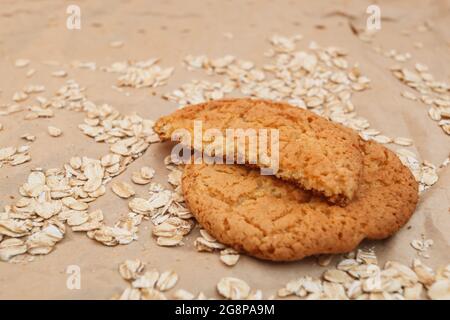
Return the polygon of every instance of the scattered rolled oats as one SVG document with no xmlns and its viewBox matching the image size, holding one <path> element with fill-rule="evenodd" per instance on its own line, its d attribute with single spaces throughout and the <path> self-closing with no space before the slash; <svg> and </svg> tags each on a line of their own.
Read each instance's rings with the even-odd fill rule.
<svg viewBox="0 0 450 320">
<path fill-rule="evenodd" d="M 11 159 L 11 160 L 10 164 L 13 166 L 19 165 L 29 161 L 31 161 L 31 156 L 28 154 L 15 154 Z"/>
<path fill-rule="evenodd" d="M 67 220 L 67 224 L 70 226 L 78 226 L 82 225 L 88 221 L 89 219 L 89 214 L 88 216 L 87 212 L 81 211 L 72 211 L 70 216 L 69 216 Z"/>
<path fill-rule="evenodd" d="M 24 219 L 16 219 L 11 218 L 7 219 L 1 219 L 0 222 L 0 234 L 13 238 L 19 238 L 30 234 L 32 229 L 32 225 L 31 221 Z"/>
<path fill-rule="evenodd" d="M 226 246 L 218 242 L 214 239 L 213 241 L 209 241 L 207 238 L 203 237 L 199 237 L 195 240 L 194 244 L 197 250 L 197 251 L 204 252 L 212 252 L 216 250 L 221 250 L 226 248 Z"/>
<path fill-rule="evenodd" d="M 0 161 L 3 161 L 7 159 L 15 154 L 17 150 L 15 147 L 7 147 L 0 149 Z"/>
<path fill-rule="evenodd" d="M 26 72 L 26 77 L 29 78 L 33 76 L 36 72 L 36 70 L 32 68 L 30 69 Z"/>
<path fill-rule="evenodd" d="M 29 134 L 25 134 L 21 136 L 21 138 L 29 142 L 34 142 L 36 138 L 36 136 Z"/>
<path fill-rule="evenodd" d="M 93 211 L 88 214 L 88 220 L 80 225 L 72 226 L 72 230 L 77 232 L 81 232 L 82 231 L 86 232 L 94 230 L 99 229 L 102 227 L 103 215 L 102 211 L 98 209 Z M 78 214 L 76 213 L 71 213 L 76 215 Z M 69 215 L 68 220 L 70 217 Z"/>
<path fill-rule="evenodd" d="M 136 232 L 137 234 L 137 229 L 135 225 L 130 225 L 123 227 L 117 226 L 112 227 L 103 225 L 99 228 L 95 230 L 88 231 L 87 235 L 92 239 L 102 243 L 107 246 L 125 245 L 130 243 L 138 238 Z"/>
<path fill-rule="evenodd" d="M 157 240 L 157 244 L 160 246 L 172 247 L 175 246 L 180 246 L 184 244 L 182 240 L 183 240 L 183 235 L 179 234 L 174 234 L 174 235 L 167 237 L 158 237 Z"/>
<path fill-rule="evenodd" d="M 154 288 L 159 278 L 159 272 L 155 269 L 154 269 L 150 271 L 146 271 L 143 275 L 138 276 L 132 283 L 133 288 L 140 288 L 138 289 L 145 288 Z"/>
<path fill-rule="evenodd" d="M 416 283 L 416 284 L 410 287 L 405 288 L 404 291 L 404 299 L 409 300 L 418 300 L 422 298 L 423 285 L 419 283 Z"/>
<path fill-rule="evenodd" d="M 450 277 L 450 266 L 439 269 L 435 272 L 417 259 L 413 261 L 412 268 L 395 261 L 388 261 L 382 269 L 377 264 L 377 259 L 373 249 L 359 249 L 356 254 L 349 255 L 357 258 L 347 258 L 338 262 L 336 269 L 331 269 L 324 272 L 322 279 L 313 279 L 309 277 L 302 277 L 288 282 L 285 287 L 278 290 L 278 297 L 285 297 L 294 294 L 300 298 L 313 299 L 392 299 L 400 300 L 411 299 L 423 299 L 426 291 L 429 297 L 441 297 L 448 293 L 446 285 L 442 283 L 436 284 L 439 280 L 447 281 Z M 441 271 L 442 277 L 437 276 L 439 270 L 449 270 Z"/>
<path fill-rule="evenodd" d="M 329 269 L 323 274 L 323 278 L 328 281 L 330 282 L 339 283 L 344 283 L 349 281 L 352 279 L 346 272 L 336 269 Z"/>
<path fill-rule="evenodd" d="M 233 35 L 231 32 L 227 32 L 223 33 L 223 36 L 228 39 L 233 39 L 234 36 Z"/>
<path fill-rule="evenodd" d="M 16 60 L 15 61 L 15 67 L 20 68 L 22 68 L 28 66 L 30 62 L 30 60 L 26 59 L 18 59 Z"/>
<path fill-rule="evenodd" d="M 250 292 L 250 288 L 248 284 L 241 280 L 237 278 L 229 277 L 225 277 L 220 280 L 217 285 L 217 289 L 220 294 L 224 297 L 228 299 L 235 300 L 245 299 L 249 296 Z"/>
<path fill-rule="evenodd" d="M 333 258 L 333 255 L 329 255 L 323 254 L 318 256 L 317 259 L 319 265 L 324 267 L 329 265 L 331 262 Z"/>
<path fill-rule="evenodd" d="M 161 291 L 165 291 L 169 290 L 175 286 L 178 280 L 178 275 L 173 271 L 166 271 L 162 273 L 161 274 L 157 282 L 156 283 L 156 287 Z"/>
<path fill-rule="evenodd" d="M 450 126 L 448 122 L 441 120 L 442 114 L 448 115 L 450 112 L 450 96 L 447 94 L 450 87 L 450 84 L 444 82 L 436 81 L 431 73 L 429 73 L 428 67 L 422 64 L 416 64 L 414 71 L 397 66 L 392 67 L 391 70 L 394 76 L 401 81 L 420 94 L 420 100 L 425 104 L 431 106 L 428 112 L 432 120 L 439 121 L 437 125 L 440 125 L 444 132 L 450 135 Z M 405 93 L 404 96 L 410 99 L 416 99 L 416 96 L 411 93 Z"/>
<path fill-rule="evenodd" d="M 155 173 L 155 169 L 148 167 L 142 167 L 139 171 L 133 172 L 131 178 L 133 182 L 140 185 L 144 185 L 150 183 L 150 182 L 153 177 Z"/>
<path fill-rule="evenodd" d="M 53 137 L 57 137 L 61 136 L 62 132 L 62 130 L 56 127 L 52 126 L 48 126 L 48 131 L 49 135 Z"/>
<path fill-rule="evenodd" d="M 400 137 L 396 137 L 398 138 L 394 138 L 393 141 L 395 144 L 403 146 L 411 146 L 413 142 L 411 139 Z"/>
<path fill-rule="evenodd" d="M 0 260 L 4 261 L 8 261 L 13 257 L 27 252 L 27 247 L 23 240 L 14 238 L 10 238 L 3 241 L 2 242 L 0 238 Z"/>
<path fill-rule="evenodd" d="M 382 144 L 391 143 L 392 141 L 392 139 L 386 136 L 382 135 L 375 135 L 377 136 L 373 136 L 372 139 L 373 140 L 377 142 Z"/>
<path fill-rule="evenodd" d="M 83 61 L 73 61 L 70 63 L 71 67 L 82 69 L 95 70 L 97 69 L 96 63 L 91 61 L 81 62 Z"/>
<path fill-rule="evenodd" d="M 32 108 L 26 119 L 54 116 L 50 108 L 64 108 L 86 112 L 87 116 L 80 129 L 95 141 L 109 144 L 112 153 L 99 160 L 74 157 L 64 168 L 33 172 L 19 191 L 23 197 L 13 207 L 14 218 L 0 216 L 0 259 L 7 260 L 26 251 L 32 254 L 47 254 L 65 235 L 63 220 L 75 230 L 88 231 L 89 236 L 107 245 L 130 242 L 136 238 L 136 227 L 144 216 L 154 223 L 153 234 L 158 236 L 157 243 L 178 244 L 195 225 L 178 192 L 150 187 L 150 199 L 135 198 L 129 203 L 131 211 L 125 220 L 120 221 L 113 227 L 104 226 L 102 211 L 87 212 L 88 203 L 105 193 L 104 183 L 125 170 L 132 161 L 142 155 L 150 144 L 159 141 L 152 129 L 153 122 L 136 116 L 124 117 L 107 105 L 98 106 L 86 100 L 79 85 L 71 81 L 58 92 L 58 99 L 51 102 L 40 99 L 40 107 Z M 357 66 L 351 67 L 345 59 L 346 53 L 337 47 L 320 48 L 314 43 L 309 44 L 311 52 L 295 51 L 295 44 L 302 36 L 288 38 L 275 36 L 270 39 L 273 49 L 269 55 L 276 59 L 275 64 L 258 69 L 253 62 L 240 60 L 232 56 L 210 59 L 204 56 L 185 59 L 189 68 L 205 68 L 207 72 L 226 76 L 224 83 L 192 82 L 164 97 L 182 104 L 220 98 L 238 88 L 243 94 L 278 100 L 287 100 L 301 108 L 308 108 L 320 115 L 360 131 L 361 136 L 388 143 L 391 139 L 370 128 L 367 120 L 356 115 L 350 99 L 352 93 L 368 88 L 370 80 L 361 75 Z M 344 259 L 337 268 L 326 271 L 323 276 L 324 282 L 307 277 L 291 282 L 279 292 L 283 295 L 295 294 L 300 297 L 315 298 L 418 298 L 424 289 L 429 288 L 428 295 L 432 298 L 449 297 L 448 271 L 443 271 L 444 278 L 439 278 L 427 267 L 415 261 L 412 269 L 394 262 L 388 262 L 383 270 L 372 267 L 377 264 L 376 256 L 358 252 L 356 259 Z M 172 288 L 179 277 L 170 270 L 160 275 L 154 270 L 141 274 L 144 267 L 137 261 L 127 261 L 119 269 L 125 279 L 134 280 L 122 295 L 122 299 L 165 299 L 164 294 L 154 288 L 155 284 L 162 291 Z M 160 69 L 156 59 L 134 63 L 117 63 L 105 71 L 120 73 L 119 86 L 154 87 L 165 84 L 174 69 Z M 448 92 L 448 85 L 435 83 L 425 66 L 415 65 L 420 77 L 403 70 L 392 70 L 397 77 L 402 72 L 402 80 L 421 93 L 425 104 L 434 104 L 429 114 L 436 122 L 449 117 L 449 99 L 445 96 L 434 97 L 425 90 L 418 90 L 415 83 L 424 82 L 436 93 Z M 228 298 L 262 297 L 261 291 L 252 291 L 244 281 L 234 278 L 223 278 L 217 286 L 219 293 Z M 226 248 L 201 229 L 201 237 L 196 240 L 196 246 L 208 251 L 219 249 L 221 261 L 232 266 L 240 259 L 236 251 Z M 19 164 L 29 156 L 25 152 L 29 149 L 5 149 L 0 149 L 0 161 Z M 438 180 L 433 164 L 425 163 L 417 165 L 422 186 L 430 186 Z M 148 184 L 155 173 L 148 167 L 132 176 L 133 183 Z M 174 167 L 169 174 L 169 182 L 177 188 L 180 183 L 181 171 Z M 14 97 L 19 101 L 26 100 L 28 94 L 41 91 L 40 87 L 28 87 Z M 405 138 L 395 138 L 393 142 L 406 147 L 413 142 Z M 410 58 L 409 54 L 393 53 L 394 60 L 404 61 Z M 450 135 L 450 122 L 444 120 L 438 124 Z M 175 296 L 194 298 L 193 294 L 180 289 Z M 374 281 L 377 272 L 381 274 L 382 285 L 380 290 Z M 124 194 L 135 194 L 129 185 L 118 192 Z M 425 247 L 424 243 L 414 242 L 413 247 L 420 251 Z M 63 77 L 68 74 L 64 71 L 57 71 L 52 75 Z M 413 157 L 407 160 L 415 169 L 417 160 Z M 10 107 L 7 113 L 19 111 L 19 106 Z M 29 62 L 16 62 L 16 66 L 25 67 Z M 416 99 L 415 95 L 405 92 L 407 98 Z M 329 261 L 323 257 L 323 264 L 328 265 Z M 207 298 L 201 292 L 197 298 Z M 269 82 L 268 74 L 275 76 Z"/>
<path fill-rule="evenodd" d="M 423 235 L 421 240 L 416 239 L 411 241 L 410 243 L 413 248 L 417 251 L 419 255 L 425 258 L 429 258 L 428 252 L 427 252 L 430 247 L 434 244 L 434 241 L 431 239 L 425 239 Z"/>
<path fill-rule="evenodd" d="M 207 300 L 207 298 L 203 292 L 201 292 L 197 295 L 196 300 Z"/>
<path fill-rule="evenodd" d="M 41 85 L 29 85 L 24 88 L 24 92 L 27 94 L 40 93 L 45 91 L 45 86 Z"/>
<path fill-rule="evenodd" d="M 402 96 L 410 100 L 414 100 L 413 101 L 417 100 L 417 98 L 414 94 L 409 91 L 403 91 L 402 94 Z"/>
<path fill-rule="evenodd" d="M 144 273 L 145 265 L 139 260 L 127 260 L 119 266 L 119 271 L 122 277 L 130 282 L 130 286 L 126 289 L 119 298 L 127 300 L 133 299 L 152 300 L 166 300 L 166 298 L 162 291 L 166 291 L 173 288 L 178 280 L 178 275 L 173 271 L 167 271 L 160 274 L 157 270 L 153 269 Z M 192 299 L 185 296 L 189 293 L 184 290 L 178 290 L 175 295 L 180 299 Z"/>
<path fill-rule="evenodd" d="M 220 253 L 220 259 L 224 264 L 228 266 L 232 266 L 236 265 L 240 257 L 240 255 L 234 249 L 228 248 L 227 249 L 221 250 Z"/>
<path fill-rule="evenodd" d="M 176 186 L 182 185 L 181 184 L 182 171 L 177 169 L 172 169 L 168 176 L 168 181 L 171 185 Z"/>
<path fill-rule="evenodd" d="M 140 260 L 136 259 L 137 260 L 127 260 L 123 262 L 123 263 L 119 265 L 119 271 L 121 275 L 125 280 L 129 280 L 133 279 L 134 280 L 138 278 L 139 274 L 143 271 L 145 266 Z"/>
<path fill-rule="evenodd" d="M 199 231 L 201 236 L 206 240 L 210 242 L 217 242 L 217 240 L 212 236 L 204 229 L 200 229 L 200 231 Z"/>
<path fill-rule="evenodd" d="M 52 72 L 51 76 L 52 75 L 54 77 L 60 77 L 62 78 L 67 76 L 67 72 L 64 70 L 59 70 Z"/>
<path fill-rule="evenodd" d="M 52 222 L 54 223 L 50 223 L 41 230 L 35 232 L 30 235 L 26 241 L 27 248 L 27 252 L 33 255 L 47 254 L 53 250 L 56 243 L 63 239 L 65 232 L 64 224 L 63 226 L 55 221 Z"/>
<path fill-rule="evenodd" d="M 433 300 L 450 300 L 450 279 L 446 278 L 448 279 L 444 279 L 438 280 L 432 284 L 428 291 L 428 296 Z"/>
<path fill-rule="evenodd" d="M 248 296 L 247 297 L 248 300 L 262 300 L 263 298 L 263 294 L 261 290 L 251 290 Z"/>
<path fill-rule="evenodd" d="M 125 182 L 119 182 L 114 182 L 112 185 L 112 191 L 117 195 L 122 198 L 126 199 L 131 197 L 135 195 L 135 192 L 132 186 L 129 184 Z"/>
<path fill-rule="evenodd" d="M 89 206 L 88 204 L 76 199 L 72 197 L 66 197 L 62 199 L 62 203 L 67 207 L 74 210 L 82 211 L 87 210 Z"/>
<path fill-rule="evenodd" d="M 121 295 L 120 294 L 119 300 L 140 300 L 141 298 L 141 291 L 133 288 L 126 288 Z"/>
<path fill-rule="evenodd" d="M 119 48 L 123 46 L 124 44 L 124 42 L 120 40 L 115 40 L 117 41 L 113 41 L 109 43 L 110 47 L 115 48 Z"/>
<path fill-rule="evenodd" d="M 378 263 L 377 258 L 375 252 L 373 248 L 366 248 L 364 249 L 358 249 L 356 253 L 356 261 L 362 263 L 370 265 L 369 264 L 377 265 Z"/>
<path fill-rule="evenodd" d="M 174 299 L 181 300 L 193 300 L 195 296 L 195 295 L 188 291 L 183 289 L 179 289 L 173 294 Z"/>
<path fill-rule="evenodd" d="M 139 61 L 134 63 L 124 62 L 116 62 L 111 67 L 103 68 L 104 71 L 120 74 L 118 81 L 118 87 L 131 87 L 135 88 L 150 87 L 158 87 L 166 84 L 169 77 L 172 75 L 174 68 L 168 68 L 164 69 L 157 65 L 159 59 L 151 59 L 144 61 Z"/>
<path fill-rule="evenodd" d="M 420 162 L 414 153 L 408 150 L 404 149 L 400 149 L 396 151 L 402 163 L 410 169 L 413 174 L 415 178 L 419 183 L 419 194 L 429 188 L 438 181 L 437 169 L 435 165 L 432 164 L 427 161 Z"/>
<path fill-rule="evenodd" d="M 13 99 L 13 101 L 17 102 L 21 102 L 29 98 L 28 94 L 22 91 L 17 91 L 19 92 L 15 92 L 12 99 Z"/>
<path fill-rule="evenodd" d="M 145 288 L 140 290 L 141 294 L 141 299 L 144 300 L 165 300 L 167 299 L 165 295 L 161 292 L 155 289 L 147 288 Z"/>
<path fill-rule="evenodd" d="M 28 152 L 30 148 L 29 146 L 25 145 L 24 146 L 14 147 L 8 147 L 0 148 L 0 167 L 7 164 L 14 166 L 22 164 L 31 160 L 31 157 Z"/>
</svg>

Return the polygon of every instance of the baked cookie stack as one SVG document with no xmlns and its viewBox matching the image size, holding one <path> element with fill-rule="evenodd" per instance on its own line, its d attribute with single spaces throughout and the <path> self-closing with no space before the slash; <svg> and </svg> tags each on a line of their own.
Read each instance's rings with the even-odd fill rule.
<svg viewBox="0 0 450 320">
<path fill-rule="evenodd" d="M 173 134 L 182 129 L 193 139 L 195 135 L 195 122 L 202 124 L 201 134 L 213 129 L 226 135 L 228 129 L 252 130 L 277 129 L 278 168 L 274 175 L 262 175 L 258 168 L 267 168 L 267 160 L 260 156 L 252 158 L 248 143 L 240 151 L 233 145 L 231 152 L 235 159 L 241 157 L 241 164 L 194 163 L 185 165 L 182 181 L 182 187 L 186 203 L 198 222 L 213 236 L 221 242 L 237 250 L 259 258 L 277 261 L 297 260 L 312 255 L 350 252 L 364 239 L 384 239 L 395 233 L 408 221 L 415 209 L 418 199 L 418 185 L 410 171 L 403 165 L 395 154 L 378 143 L 362 141 L 356 132 L 318 116 L 311 112 L 286 104 L 263 100 L 234 99 L 214 101 L 186 107 L 158 120 L 154 128 L 163 140 L 170 140 Z M 190 146 L 201 148 L 203 152 L 213 150 L 210 136 L 202 134 L 200 144 L 189 141 Z M 217 147 L 213 155 L 216 159 L 229 156 L 231 151 L 217 152 Z"/>
</svg>

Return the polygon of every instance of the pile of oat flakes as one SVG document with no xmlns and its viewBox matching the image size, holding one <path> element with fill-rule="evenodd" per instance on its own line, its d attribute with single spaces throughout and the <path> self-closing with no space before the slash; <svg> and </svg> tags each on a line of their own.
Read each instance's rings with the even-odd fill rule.
<svg viewBox="0 0 450 320">
<path fill-rule="evenodd" d="M 278 299 L 295 297 L 305 299 L 325 299 L 346 300 L 350 299 L 391 300 L 412 300 L 428 298 L 435 299 L 449 299 L 450 264 L 435 271 L 427 266 L 419 259 L 414 259 L 411 267 L 394 261 L 387 261 L 383 267 L 379 266 L 375 253 L 372 249 L 359 250 L 348 254 L 336 264 L 335 268 L 325 270 L 320 278 L 313 278 L 309 276 L 303 276 L 290 281 L 274 295 L 264 297 L 262 291 L 253 289 L 243 280 L 232 277 L 226 277 L 219 280 L 216 287 L 217 291 L 223 298 L 235 300 L 243 299 L 256 300 L 265 298 L 270 299 Z M 128 260 L 119 265 L 119 271 L 123 279 L 128 281 L 129 285 L 121 294 L 112 298 L 126 300 L 151 299 L 164 300 L 168 298 L 164 292 L 173 288 L 178 280 L 178 275 L 172 271 L 166 271 L 160 274 L 157 270 L 144 271 L 145 264 L 138 260 Z M 193 299 L 200 300 L 208 299 L 203 292 L 193 293 L 184 289 L 177 289 L 169 298 L 187 300 Z M 317 259 L 320 266 L 328 266 L 331 262 L 332 256 L 322 256 Z"/>
</svg>

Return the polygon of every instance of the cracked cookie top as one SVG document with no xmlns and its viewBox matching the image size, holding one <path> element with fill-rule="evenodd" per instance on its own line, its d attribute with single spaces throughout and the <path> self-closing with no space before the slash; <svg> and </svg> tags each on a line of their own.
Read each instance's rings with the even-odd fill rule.
<svg viewBox="0 0 450 320">
<path fill-rule="evenodd" d="M 226 129 L 252 129 L 256 130 L 266 129 L 278 131 L 278 170 L 275 175 L 284 180 L 293 182 L 307 190 L 311 190 L 326 197 L 329 201 L 344 205 L 352 199 L 359 185 L 362 169 L 362 155 L 360 147 L 361 140 L 357 134 L 349 129 L 318 116 L 311 112 L 287 104 L 263 100 L 241 99 L 231 99 L 227 100 L 219 100 L 186 107 L 160 119 L 156 123 L 154 128 L 163 140 L 168 140 L 177 129 L 185 129 L 190 133 L 191 141 L 191 146 L 194 146 L 194 121 L 201 121 L 203 134 L 207 129 L 217 129 L 226 136 Z M 210 144 L 216 142 L 202 134 L 202 143 L 200 147 L 204 152 Z M 253 164 L 261 168 L 267 167 L 267 162 L 259 155 Z M 251 163 L 249 144 L 245 143 L 245 164 Z M 271 149 L 271 137 L 266 150 L 268 155 L 272 156 L 275 151 Z M 239 152 L 237 144 L 232 146 L 231 152 L 235 154 Z M 229 147 L 221 155 L 226 155 L 230 153 Z"/>
</svg>

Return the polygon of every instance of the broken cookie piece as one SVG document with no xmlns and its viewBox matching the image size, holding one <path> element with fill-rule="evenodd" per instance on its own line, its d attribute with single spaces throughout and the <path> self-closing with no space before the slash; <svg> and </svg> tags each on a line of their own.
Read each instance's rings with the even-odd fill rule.
<svg viewBox="0 0 450 320">
<path fill-rule="evenodd" d="M 362 156 L 359 136 L 353 131 L 338 124 L 333 123 L 308 111 L 287 104 L 263 100 L 241 99 L 232 99 L 228 100 L 219 100 L 186 107 L 160 119 L 156 123 L 154 129 L 163 140 L 179 139 L 180 132 L 188 133 L 190 137 L 183 136 L 183 143 L 188 144 L 197 150 L 204 151 L 206 155 L 228 159 L 231 155 L 236 163 L 243 163 L 265 169 L 276 169 L 272 172 L 279 178 L 296 183 L 303 188 L 323 195 L 334 203 L 344 204 L 351 200 L 358 188 L 362 169 Z M 257 145 L 257 152 L 247 141 L 254 138 Z M 271 132 L 264 145 L 260 139 Z M 216 134 L 217 132 L 223 135 L 221 140 L 215 135 L 213 140 L 211 133 Z M 228 137 L 232 129 L 234 136 Z M 256 137 L 251 135 L 256 133 Z"/>
</svg>

